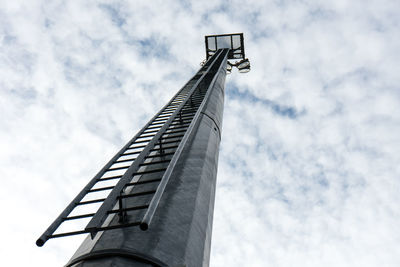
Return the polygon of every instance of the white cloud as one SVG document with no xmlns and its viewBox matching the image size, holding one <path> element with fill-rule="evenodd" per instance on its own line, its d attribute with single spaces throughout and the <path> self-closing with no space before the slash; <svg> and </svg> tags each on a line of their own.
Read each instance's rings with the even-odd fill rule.
<svg viewBox="0 0 400 267">
<path fill-rule="evenodd" d="M 252 71 L 244 76 L 235 72 L 228 77 L 212 245 L 211 266 L 398 266 L 400 261 L 399 200 L 400 97 L 398 68 L 399 62 L 399 4 L 395 1 L 210 1 L 118 1 L 52 1 L 4 1 L 0 3 L 0 168 L 3 219 L 0 223 L 4 240 L 0 246 L 5 264 L 20 266 L 58 266 L 66 263 L 80 242 L 81 237 L 53 240 L 40 249 L 34 246 L 36 238 L 102 165 L 193 75 L 204 56 L 203 35 L 230 32 L 245 32 L 246 53 L 252 64 Z M 19 257 L 22 250 L 27 257 Z"/>
</svg>

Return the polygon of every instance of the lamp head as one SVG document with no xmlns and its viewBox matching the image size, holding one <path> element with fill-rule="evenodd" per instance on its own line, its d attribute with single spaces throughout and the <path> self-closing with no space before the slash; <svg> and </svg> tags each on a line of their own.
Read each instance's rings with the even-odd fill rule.
<svg viewBox="0 0 400 267">
<path fill-rule="evenodd" d="M 250 65 L 247 66 L 242 68 L 238 68 L 239 72 L 242 73 L 246 73 L 250 71 Z"/>
</svg>

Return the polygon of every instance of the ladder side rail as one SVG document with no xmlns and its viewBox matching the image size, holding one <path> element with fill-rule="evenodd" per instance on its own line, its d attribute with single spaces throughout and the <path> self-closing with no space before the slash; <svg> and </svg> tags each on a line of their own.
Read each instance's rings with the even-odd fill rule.
<svg viewBox="0 0 400 267">
<path fill-rule="evenodd" d="M 203 67 L 199 72 L 204 71 L 201 76 L 197 81 L 192 87 L 184 100 L 169 118 L 168 120 L 140 153 L 136 159 L 133 163 L 124 174 L 123 176 L 114 187 L 96 213 L 92 218 L 87 225 L 85 229 L 90 232 L 92 239 L 97 234 L 99 227 L 100 229 L 107 216 L 107 212 L 115 205 L 122 189 L 129 183 L 132 178 L 133 174 L 139 169 L 140 165 L 144 160 L 147 155 L 167 129 L 171 123 L 177 116 L 182 108 L 188 101 L 193 93 L 197 88 L 199 84 L 211 69 L 214 63 L 217 61 L 218 57 L 217 52 L 216 55 L 213 59 L 210 65 L 203 71 Z"/>
<path fill-rule="evenodd" d="M 224 57 L 217 71 L 209 85 L 207 89 L 207 92 L 190 125 L 178 147 L 167 169 L 164 174 L 155 194 L 152 199 L 139 227 L 143 230 L 147 230 L 151 222 L 155 212 L 160 202 L 162 196 L 165 190 L 167 184 L 171 176 L 177 162 L 186 144 L 190 137 L 194 134 L 193 130 L 196 128 L 200 121 L 200 115 L 203 111 L 211 93 L 211 90 L 209 90 L 215 83 L 218 76 L 218 73 L 224 64 L 227 59 L 229 49 L 224 49 L 225 55 L 221 55 Z"/>
<path fill-rule="evenodd" d="M 50 239 L 53 234 L 57 229 L 64 221 L 64 218 L 68 216 L 74 209 L 81 200 L 85 197 L 87 193 L 98 181 L 104 174 L 118 159 L 125 151 L 129 146 L 133 144 L 135 140 L 139 137 L 156 118 L 164 111 L 196 76 L 197 75 L 206 68 L 208 67 L 207 64 L 197 72 L 171 99 L 152 119 L 150 119 L 148 123 L 121 149 L 114 156 L 89 182 L 78 194 L 59 215 L 53 222 L 37 240 L 36 245 L 40 247 L 44 245 L 47 240 Z"/>
</svg>

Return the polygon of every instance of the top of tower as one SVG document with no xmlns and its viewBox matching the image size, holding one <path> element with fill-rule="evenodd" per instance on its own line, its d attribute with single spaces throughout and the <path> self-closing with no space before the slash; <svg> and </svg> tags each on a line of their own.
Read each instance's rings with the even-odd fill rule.
<svg viewBox="0 0 400 267">
<path fill-rule="evenodd" d="M 206 56 L 207 61 L 211 56 L 215 54 L 218 49 L 222 49 L 227 48 L 229 49 L 227 65 L 226 69 L 228 74 L 232 72 L 232 67 L 237 67 L 240 73 L 246 73 L 250 71 L 250 61 L 245 57 L 243 33 L 232 33 L 234 34 L 229 34 L 211 35 L 205 36 Z M 234 62 L 228 60 L 239 60 Z"/>
<path fill-rule="evenodd" d="M 208 60 L 218 49 L 229 48 L 230 50 L 228 55 L 228 59 L 245 59 L 244 42 L 243 33 L 236 33 L 232 34 L 228 34 L 212 35 L 205 36 L 206 56 Z"/>
</svg>

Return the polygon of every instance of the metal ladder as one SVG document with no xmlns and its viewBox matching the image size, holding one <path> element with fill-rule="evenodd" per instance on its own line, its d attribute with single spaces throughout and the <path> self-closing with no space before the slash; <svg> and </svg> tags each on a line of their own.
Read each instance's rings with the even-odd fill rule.
<svg viewBox="0 0 400 267">
<path fill-rule="evenodd" d="M 90 233 L 92 238 L 100 231 L 133 226 L 139 226 L 143 230 L 147 230 L 150 224 L 175 165 L 200 116 L 201 111 L 210 95 L 209 86 L 226 59 L 229 49 L 222 49 L 217 51 L 180 91 L 108 162 L 72 201 L 35 243 L 39 246 L 43 246 L 48 239 L 80 234 Z M 86 227 L 75 230 L 56 232 L 63 223 L 79 220 L 90 220 Z M 82 213 L 76 212 L 80 207 L 93 205 L 99 206 L 96 212 Z M 102 193 L 102 197 L 92 197 L 98 193 Z"/>
</svg>

